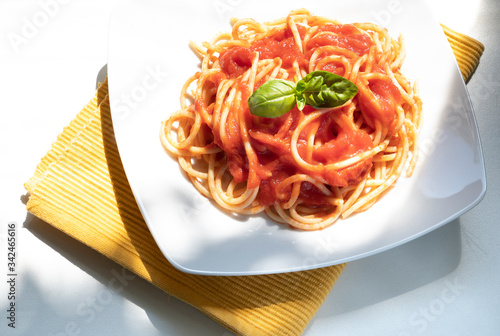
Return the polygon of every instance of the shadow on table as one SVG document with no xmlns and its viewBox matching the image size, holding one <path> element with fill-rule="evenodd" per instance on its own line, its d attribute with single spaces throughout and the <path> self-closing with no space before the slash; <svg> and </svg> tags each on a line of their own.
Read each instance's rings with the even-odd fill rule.
<svg viewBox="0 0 500 336">
<path fill-rule="evenodd" d="M 166 293 L 98 252 L 62 232 L 29 213 L 23 226 L 35 236 L 60 254 L 69 261 L 102 284 L 102 287 L 82 289 L 75 288 L 75 296 L 60 297 L 55 308 L 53 298 L 38 287 L 36 281 L 31 281 L 27 273 L 23 275 L 23 287 L 19 295 L 20 301 L 24 298 L 31 298 L 26 313 L 36 316 L 43 310 L 54 311 L 54 315 L 60 313 L 61 306 L 67 308 L 66 314 L 58 319 L 62 321 L 60 326 L 48 325 L 37 327 L 41 334 L 57 334 L 64 329 L 66 322 L 76 322 L 78 327 L 87 334 L 100 334 L 104 319 L 110 322 L 110 330 L 123 330 L 129 323 L 130 314 L 122 304 L 117 305 L 111 303 L 122 297 L 143 309 L 151 322 L 158 331 L 158 335 L 196 335 L 202 330 L 206 336 L 233 335 L 224 328 L 191 306 Z M 22 327 L 33 328 L 30 324 L 31 319 L 26 319 Z M 88 291 L 84 300 L 80 299 L 82 290 Z M 62 330 L 53 330 L 57 327 Z"/>
<path fill-rule="evenodd" d="M 461 232 L 459 218 L 440 228 L 413 241 L 379 254 L 348 263 L 342 275 L 336 283 L 331 295 L 335 295 L 335 299 L 326 301 L 317 315 L 331 316 L 345 313 L 375 304 L 409 292 L 444 277 L 452 272 L 459 265 L 461 257 Z"/>
</svg>

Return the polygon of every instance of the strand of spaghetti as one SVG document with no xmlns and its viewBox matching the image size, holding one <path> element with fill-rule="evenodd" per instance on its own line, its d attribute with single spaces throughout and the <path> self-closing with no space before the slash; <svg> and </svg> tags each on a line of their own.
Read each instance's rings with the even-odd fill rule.
<svg viewBox="0 0 500 336">
<path fill-rule="evenodd" d="M 213 121 L 212 115 L 209 112 L 206 106 L 204 99 L 205 82 L 207 81 L 209 77 L 218 73 L 218 69 L 210 69 L 202 73 L 198 79 L 197 87 L 195 96 L 196 98 L 195 104 L 195 108 L 197 112 L 197 114 L 201 114 L 201 116 L 206 124 L 210 126 L 212 125 Z"/>
<path fill-rule="evenodd" d="M 245 191 L 241 193 L 241 195 L 237 197 L 234 197 L 233 188 L 228 188 L 225 193 L 222 186 L 222 181 L 223 177 L 226 172 L 228 167 L 226 166 L 219 169 L 215 176 L 214 183 L 215 181 L 215 188 L 219 191 L 218 194 L 220 198 L 225 204 L 232 205 L 237 205 L 246 204 L 244 207 L 254 201 L 253 197 L 250 202 L 247 204 L 246 203 L 250 198 L 254 196 L 255 190 L 245 188 Z"/>
<path fill-rule="evenodd" d="M 228 32 L 220 32 L 214 36 L 210 42 L 212 43 L 210 44 L 216 44 L 221 42 L 222 41 L 228 41 L 232 40 L 232 35 Z"/>
<path fill-rule="evenodd" d="M 264 33 L 267 31 L 266 27 L 262 24 L 252 19 L 241 19 L 236 21 L 233 25 L 232 32 L 232 36 L 234 40 L 242 40 L 239 28 L 245 25 L 252 28 L 256 33 Z"/>
<path fill-rule="evenodd" d="M 291 31 L 295 42 L 295 45 L 299 51 L 303 54 L 304 52 L 302 41 L 298 30 L 294 19 L 293 15 L 289 15 L 287 18 L 287 24 Z"/>
<path fill-rule="evenodd" d="M 282 124 L 282 125 L 278 131 L 275 135 L 275 138 L 282 140 L 283 140 L 290 130 L 294 121 L 293 112 L 289 113 L 288 113 L 285 120 Z"/>
<path fill-rule="evenodd" d="M 282 204 L 282 208 L 284 209 L 288 209 L 292 207 L 296 202 L 297 201 L 300 194 L 301 182 L 294 182 L 296 183 L 292 183 L 292 190 L 290 198 L 288 201 Z"/>
<path fill-rule="evenodd" d="M 247 89 L 248 98 L 251 94 L 252 94 L 254 90 L 257 71 L 259 60 L 259 53 L 255 51 L 254 56 L 250 70 L 246 72 L 242 80 L 242 82 L 248 82 Z"/>
<path fill-rule="evenodd" d="M 383 180 L 386 176 L 386 161 L 376 161 L 377 156 L 383 156 L 383 154 L 383 153 L 378 153 L 380 154 L 375 155 L 372 161 L 374 165 L 374 173 L 372 174 L 374 178 L 374 180 Z M 393 159 L 395 159 L 396 155 L 395 154 Z M 382 154 L 382 155 L 378 155 L 381 154 Z"/>
<path fill-rule="evenodd" d="M 272 220 L 278 223 L 287 224 L 288 224 L 275 210 L 274 206 L 270 206 L 272 207 L 266 207 L 264 211 L 267 216 Z"/>
<path fill-rule="evenodd" d="M 191 48 L 190 49 L 194 51 L 196 56 L 199 57 L 200 61 L 200 62 L 204 60 L 203 59 L 207 52 L 207 50 L 204 46 L 199 44 L 194 41 L 190 40 L 187 45 Z"/>
<path fill-rule="evenodd" d="M 315 136 L 317 131 L 319 127 L 319 123 L 314 123 L 307 130 L 309 134 L 307 135 L 306 136 L 307 143 L 305 156 L 305 160 L 309 162 L 312 162 L 313 152 L 315 148 Z"/>
<path fill-rule="evenodd" d="M 379 51 L 385 54 L 390 50 L 393 39 L 388 35 L 387 29 L 380 26 L 376 24 L 364 22 L 365 23 L 353 23 L 357 28 L 366 31 L 372 31 L 377 37 L 373 39 L 380 44 Z"/>
<path fill-rule="evenodd" d="M 355 211 L 358 212 L 362 212 L 367 210 L 373 206 L 378 200 L 381 197 L 379 196 L 372 199 L 361 206 Z"/>
<path fill-rule="evenodd" d="M 346 112 L 348 113 L 332 114 L 331 115 L 336 124 L 340 126 L 341 129 L 346 130 L 356 130 L 355 124 L 353 123 L 352 119 L 349 118 L 350 110 L 356 107 L 355 106 L 354 104 L 350 104 L 343 109 L 348 111 Z"/>
<path fill-rule="evenodd" d="M 185 149 L 192 146 L 200 130 L 202 123 L 201 116 L 197 113 L 191 113 L 190 116 L 194 114 L 194 123 L 191 127 L 190 131 L 189 132 L 189 136 L 186 138 L 180 143 L 178 143 L 177 148 L 180 149 Z"/>
<path fill-rule="evenodd" d="M 178 149 L 175 144 L 175 142 L 171 138 L 172 126 L 173 120 L 169 118 L 166 122 L 162 122 L 162 130 L 160 133 L 160 139 L 163 145 L 171 152 L 176 155 L 193 156 L 203 154 L 207 154 L 218 153 L 222 151 L 219 147 L 212 143 L 207 145 L 203 147 L 193 146 L 187 147 L 184 149 Z"/>
<path fill-rule="evenodd" d="M 383 174 L 381 175 L 385 177 L 383 178 L 377 179 L 373 179 L 367 180 L 366 184 L 365 185 L 366 188 L 375 188 L 385 183 L 386 179 L 385 175 Z"/>
<path fill-rule="evenodd" d="M 416 97 L 414 106 L 412 106 L 411 111 L 413 112 L 413 116 L 412 121 L 415 125 L 418 131 L 419 130 L 420 130 L 422 126 L 423 118 L 421 111 L 422 111 L 422 102 L 418 95 L 419 95 L 419 92 L 418 83 L 415 83 L 413 91 L 414 97 Z"/>
<path fill-rule="evenodd" d="M 268 62 L 266 61 L 260 61 L 263 63 L 270 63 L 264 66 L 257 74 L 255 77 L 255 83 L 259 83 L 270 71 L 272 75 L 270 75 L 268 80 L 275 78 L 277 75 L 282 62 L 280 58 L 276 58 Z"/>
<path fill-rule="evenodd" d="M 343 56 L 335 55 L 330 55 L 325 57 L 318 62 L 314 68 L 314 70 L 320 70 L 324 69 L 327 64 L 338 63 L 336 64 L 341 64 L 344 68 L 344 72 L 341 77 L 349 78 L 350 75 L 352 70 L 351 64 L 348 59 Z"/>
<path fill-rule="evenodd" d="M 331 24 L 339 24 L 341 23 L 337 20 L 326 17 L 320 16 L 315 16 L 310 20 L 314 22 L 314 24 L 320 26 L 318 25 Z"/>
<path fill-rule="evenodd" d="M 288 211 L 291 218 L 300 223 L 308 225 L 320 225 L 323 227 L 332 223 L 336 220 L 342 211 L 341 206 L 341 201 L 337 203 L 336 199 L 331 202 L 337 204 L 332 204 L 335 210 L 329 213 L 327 212 L 311 214 L 309 213 L 298 213 L 300 212 L 298 203 L 294 204 Z M 309 207 L 305 209 L 311 210 Z"/>
<path fill-rule="evenodd" d="M 288 80 L 289 76 L 290 78 L 288 71 L 282 68 L 280 68 L 279 73 L 277 77 L 278 77 L 282 79 Z"/>
<path fill-rule="evenodd" d="M 342 217 L 345 218 L 349 216 L 354 212 L 360 208 L 362 206 L 381 194 L 381 193 L 389 187 L 397 180 L 398 176 L 394 175 L 391 175 L 388 179 L 384 181 L 384 183 L 369 193 L 361 197 L 348 209 L 342 214 Z"/>
<path fill-rule="evenodd" d="M 385 62 L 385 57 L 383 56 L 384 52 L 381 40 L 378 32 L 374 32 L 373 34 L 372 32 L 372 40 L 374 41 L 377 53 L 377 55 L 379 58 L 378 63 L 382 63 Z"/>
<path fill-rule="evenodd" d="M 277 78 L 280 73 L 281 72 L 285 70 L 281 68 L 282 62 L 280 58 L 279 61 L 279 62 L 273 70 L 268 79 L 269 80 L 271 80 Z M 288 77 L 287 73 L 285 76 L 286 77 Z"/>
<path fill-rule="evenodd" d="M 354 117 L 354 113 L 357 109 L 357 104 L 353 103 L 346 106 L 345 111 L 345 113 L 343 114 L 348 121 L 347 122 L 352 129 L 358 129 L 360 128 L 357 124 L 356 118 Z"/>
<path fill-rule="evenodd" d="M 356 59 L 360 57 L 360 56 L 353 51 L 348 49 L 337 46 L 329 45 L 325 45 L 323 46 L 317 47 L 310 57 L 310 62 L 314 63 L 321 56 L 326 56 L 333 55 L 342 56 L 348 59 Z"/>
<path fill-rule="evenodd" d="M 247 42 L 242 41 L 233 39 L 231 33 L 227 32 L 217 34 L 211 41 L 209 50 L 210 49 L 213 51 L 217 51 L 219 52 L 226 48 L 231 47 L 239 46 L 242 47 L 248 47 L 250 44 Z"/>
<path fill-rule="evenodd" d="M 240 183 L 239 183 L 233 179 L 227 186 L 226 189 L 226 194 L 231 195 L 234 197 L 238 197 L 245 193 L 246 189 L 247 190 L 246 186 L 241 186 Z M 240 188 L 235 190 L 235 189 L 239 184 L 240 186 Z"/>
<path fill-rule="evenodd" d="M 308 27 L 304 36 L 303 43 L 303 53 L 305 54 L 309 51 L 307 48 L 308 41 L 312 38 L 313 35 L 317 32 L 319 27 L 317 26 L 312 26 Z"/>
<path fill-rule="evenodd" d="M 359 197 L 363 191 L 365 187 L 368 177 L 365 177 L 356 187 L 352 192 L 350 196 L 346 199 L 344 197 L 344 203 L 342 211 L 343 215 L 354 203 Z"/>
<path fill-rule="evenodd" d="M 337 218 L 341 215 L 343 207 L 343 200 L 338 198 L 325 198 L 325 200 L 332 204 L 329 208 L 321 209 L 324 211 L 318 211 L 318 209 L 307 207 L 302 206 L 298 200 L 288 211 L 290 216 L 290 217 L 299 222 L 309 225 L 320 225 L 313 228 L 314 227 L 309 228 L 315 230 L 330 225 L 337 220 Z"/>
<path fill-rule="evenodd" d="M 391 68 L 393 71 L 397 69 L 400 69 L 406 57 L 406 48 L 405 41 L 402 35 L 399 35 L 397 46 L 398 46 L 398 50 L 397 55 L 395 59 L 391 64 Z"/>
<path fill-rule="evenodd" d="M 339 170 L 343 168 L 347 167 L 373 156 L 377 153 L 381 151 L 387 146 L 388 140 L 385 141 L 373 148 L 342 161 L 329 164 L 324 166 L 326 170 Z"/>
<path fill-rule="evenodd" d="M 409 151 L 409 142 L 408 138 L 404 132 L 404 130 L 400 130 L 398 133 L 398 138 L 402 141 L 402 145 L 399 147 L 396 158 L 395 158 L 393 166 L 391 167 L 391 171 L 388 173 L 391 175 L 400 176 L 405 164 L 406 163 Z"/>
<path fill-rule="evenodd" d="M 312 184 L 316 187 L 326 196 L 330 196 L 333 194 L 332 193 L 329 189 L 325 187 L 325 185 L 314 178 L 308 175 L 304 174 L 296 174 L 291 176 L 280 182 L 276 188 L 277 193 L 280 194 L 282 193 L 284 188 L 285 188 L 289 185 L 299 182 L 308 182 Z"/>
<path fill-rule="evenodd" d="M 230 47 L 248 47 L 251 45 L 248 41 L 238 40 L 227 40 L 229 41 L 218 42 L 217 44 L 207 43 L 209 42 L 204 42 L 202 46 L 207 49 L 207 54 L 220 53 L 224 51 L 226 49 Z"/>
<path fill-rule="evenodd" d="M 358 84 L 358 79 L 359 71 L 360 67 L 366 62 L 368 56 L 366 54 L 361 57 L 358 58 L 352 67 L 351 74 L 349 78 L 348 79 L 354 83 Z M 359 85 L 358 88 L 359 90 Z"/>
<path fill-rule="evenodd" d="M 401 94 L 403 98 L 409 105 L 413 105 L 415 103 L 413 97 L 409 94 L 403 88 L 399 82 L 394 75 L 393 72 L 390 67 L 388 63 L 387 65 L 386 63 L 385 70 L 387 74 L 391 79 L 394 85 L 397 87 Z"/>
<path fill-rule="evenodd" d="M 373 65 L 375 62 L 376 47 L 375 45 L 372 45 L 369 50 L 368 55 L 366 60 L 364 72 L 371 72 L 372 70 Z"/>
<path fill-rule="evenodd" d="M 233 108 L 234 102 L 236 96 L 237 90 L 233 83 L 231 86 L 231 89 L 228 97 L 223 103 L 222 107 L 222 112 L 220 117 L 219 128 L 219 136 L 222 141 L 223 141 L 227 138 L 227 134 L 226 129 L 228 125 L 227 124 L 227 119 L 232 108 Z"/>
<path fill-rule="evenodd" d="M 214 56 L 214 52 L 213 48 L 208 48 L 208 46 L 207 46 L 205 55 L 204 56 L 201 63 L 201 71 L 203 72 L 207 71 L 211 69 L 211 65 L 216 61 L 216 58 Z"/>
<path fill-rule="evenodd" d="M 209 162 L 208 175 L 208 183 L 209 189 L 213 198 L 216 202 L 218 204 L 225 209 L 232 211 L 242 211 L 255 200 L 259 189 L 258 187 L 252 190 L 249 196 L 242 203 L 235 205 L 226 203 L 223 198 L 224 192 L 222 189 L 217 187 L 222 184 L 216 183 L 215 168 L 215 155 L 211 155 Z"/>
<path fill-rule="evenodd" d="M 311 15 L 310 11 L 305 8 L 297 8 L 299 9 L 295 9 L 291 11 L 290 10 L 290 15 L 291 15 L 299 17 L 310 18 L 311 16 Z"/>
<path fill-rule="evenodd" d="M 405 122 L 406 119 L 405 112 L 404 108 L 400 105 L 398 105 L 396 109 L 397 114 L 397 119 L 398 121 L 394 127 L 395 131 L 397 131 L 402 127 Z"/>
<path fill-rule="evenodd" d="M 195 178 L 206 179 L 208 178 L 208 173 L 199 171 L 193 168 L 192 164 L 190 162 L 191 157 L 189 157 L 179 156 L 179 163 L 182 169 L 186 172 L 188 176 L 191 176 Z"/>
<path fill-rule="evenodd" d="M 212 195 L 208 188 L 206 184 L 202 184 L 199 180 L 192 176 L 189 176 L 189 179 L 195 188 L 204 196 L 210 199 L 213 199 Z"/>
<path fill-rule="evenodd" d="M 406 176 L 408 177 L 412 175 L 414 170 L 415 169 L 419 154 L 420 148 L 417 128 L 411 120 L 406 120 L 405 122 L 405 126 L 408 127 L 408 131 L 411 135 L 412 142 L 413 144 L 412 157 L 409 164 L 406 172 Z"/>
<path fill-rule="evenodd" d="M 186 138 L 186 133 L 188 133 L 191 128 L 193 124 L 194 118 L 194 114 L 192 111 L 184 110 L 180 110 L 176 112 L 175 119 L 174 118 L 170 124 L 166 127 L 173 128 L 173 123 L 177 122 L 176 142 L 172 138 L 172 143 L 177 147 L 182 147 L 182 143 Z M 170 137 L 173 133 L 169 133 Z"/>
<path fill-rule="evenodd" d="M 324 170 L 324 166 L 321 164 L 314 165 L 307 162 L 301 158 L 298 152 L 297 145 L 298 139 L 300 134 L 307 124 L 324 114 L 338 108 L 326 108 L 324 109 L 320 109 L 315 112 L 308 115 L 302 120 L 301 120 L 296 128 L 293 133 L 290 141 L 290 145 L 291 153 L 295 161 L 303 168 L 310 171 L 315 172 L 320 172 Z"/>
<path fill-rule="evenodd" d="M 198 72 L 193 75 L 186 81 L 181 89 L 180 101 L 181 109 L 186 110 L 188 109 L 187 98 L 187 91 L 190 85 L 199 78 L 200 74 L 199 72 Z"/>
<path fill-rule="evenodd" d="M 310 231 L 314 230 L 318 230 L 330 225 L 337 220 L 340 214 L 339 206 L 333 213 L 328 216 L 323 217 L 320 221 L 316 223 L 310 224 L 305 221 L 304 217 L 299 217 L 297 213 L 296 217 L 300 220 L 298 220 L 288 215 L 284 210 L 279 204 L 275 204 L 274 208 L 281 218 L 285 219 L 285 222 L 294 227 L 303 230 Z"/>
<path fill-rule="evenodd" d="M 374 145 L 379 145 L 382 140 L 383 136 L 384 137 L 382 129 L 383 129 L 381 122 L 379 120 L 375 120 L 375 124 L 374 127 L 375 131 L 371 134 L 372 137 L 372 141 Z"/>
<path fill-rule="evenodd" d="M 224 105 L 226 95 L 234 83 L 234 79 L 226 79 L 219 84 L 217 93 L 215 99 L 215 104 L 213 110 L 213 129 L 218 130 L 220 134 L 222 131 L 221 127 L 222 109 Z M 225 125 L 225 122 L 223 120 L 222 125 Z M 227 114 L 226 116 L 225 118 L 227 118 Z"/>
<path fill-rule="evenodd" d="M 393 161 L 396 157 L 396 153 L 394 153 L 390 154 L 382 155 L 378 156 L 374 156 L 372 161 L 375 162 L 380 162 Z"/>
<path fill-rule="evenodd" d="M 296 59 L 293 63 L 293 68 L 296 78 L 297 76 L 297 81 L 301 80 L 304 76 L 304 74 L 300 68 L 298 63 Z"/>
<path fill-rule="evenodd" d="M 357 80 L 356 84 L 358 88 L 358 92 L 362 94 L 370 103 L 373 107 L 374 110 L 379 111 L 384 111 L 379 100 L 371 90 L 369 86 L 369 81 L 372 79 L 379 79 L 383 80 L 387 78 L 385 75 L 378 73 L 363 73 Z M 370 126 L 375 127 L 372 120 L 366 119 L 366 121 Z M 382 135 L 385 137 L 385 134 Z"/>
</svg>

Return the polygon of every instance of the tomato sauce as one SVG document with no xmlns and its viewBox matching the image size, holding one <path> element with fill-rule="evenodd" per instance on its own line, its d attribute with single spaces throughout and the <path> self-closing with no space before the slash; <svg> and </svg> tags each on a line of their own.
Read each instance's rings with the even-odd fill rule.
<svg viewBox="0 0 500 336">
<path fill-rule="evenodd" d="M 292 67 L 295 60 L 299 61 L 299 66 L 307 66 L 307 61 L 296 45 L 291 30 L 287 29 L 285 30 L 277 30 L 269 36 L 257 41 L 250 47 L 236 47 L 222 53 L 219 59 L 221 67 L 225 73 L 231 78 L 235 78 L 242 74 L 251 67 L 253 56 L 255 52 L 259 52 L 259 59 L 273 59 L 279 57 L 282 61 L 282 67 L 292 72 Z M 304 28 L 299 26 L 299 33 L 304 34 Z"/>
<path fill-rule="evenodd" d="M 243 111 L 233 111 L 233 116 L 244 115 L 247 119 L 248 134 L 259 163 L 251 167 L 243 145 L 238 122 L 235 117 L 228 120 L 228 140 L 222 143 L 216 134 L 214 139 L 226 152 L 230 171 L 236 181 L 241 182 L 247 181 L 247 185 L 260 185 L 259 200 L 263 205 L 271 205 L 277 201 L 287 201 L 291 194 L 291 187 L 281 190 L 277 189 L 278 185 L 289 176 L 299 173 L 303 173 L 319 177 L 327 181 L 330 186 L 343 187 L 359 182 L 369 171 L 372 164 L 371 159 L 367 159 L 345 168 L 337 170 L 325 170 L 314 173 L 306 171 L 296 163 L 291 154 L 290 139 L 301 118 L 315 110 L 307 105 L 301 112 L 296 107 L 283 116 L 274 119 L 260 118 L 258 122 L 254 122 L 246 104 L 246 96 L 240 107 Z M 307 52 L 304 56 L 296 45 L 292 33 L 289 29 L 277 30 L 267 37 L 255 42 L 249 47 L 235 47 L 222 53 L 218 59 L 224 75 L 215 78 L 216 82 L 226 78 L 237 78 L 251 67 L 254 54 L 258 51 L 260 59 L 268 59 L 281 58 L 283 67 L 293 76 L 293 63 L 295 59 L 303 69 L 308 67 L 308 59 L 315 48 L 326 45 L 332 45 L 347 49 L 361 56 L 369 52 L 372 42 L 369 37 L 361 33 L 354 25 L 326 25 L 318 28 L 321 34 L 317 34 L 307 42 L 306 48 Z M 315 149 L 310 163 L 326 165 L 344 160 L 372 148 L 374 144 L 366 131 L 343 129 L 339 127 L 330 116 L 326 115 L 317 119 L 315 136 L 324 144 Z M 367 98 L 359 97 L 360 106 L 372 118 L 381 118 L 383 123 L 392 123 L 394 118 L 394 107 L 401 98 L 391 82 L 377 80 L 369 83 L 369 87 L 382 103 L 384 112 L 382 116 L 378 116 Z M 325 196 L 313 184 L 305 182 L 301 186 L 301 198 L 310 206 L 327 206 Z M 299 154 L 304 158 L 307 150 L 307 129 L 302 132 L 297 145 Z M 342 73 L 343 69 L 333 66 L 329 71 Z M 303 38 L 305 33 L 304 28 L 299 25 L 299 32 Z"/>
<path fill-rule="evenodd" d="M 369 91 L 374 95 L 375 101 L 371 95 L 365 94 L 363 90 L 358 93 L 358 99 L 361 110 L 368 122 L 375 120 L 379 121 L 388 129 L 389 133 L 393 133 L 395 126 L 396 107 L 402 103 L 402 96 L 398 89 L 389 77 L 384 77 L 371 80 L 368 83 Z"/>
<path fill-rule="evenodd" d="M 373 44 L 369 36 L 363 34 L 353 25 L 346 24 L 344 25 L 328 25 L 320 26 L 318 30 L 324 34 L 318 34 L 309 40 L 307 44 L 308 49 L 312 49 L 323 46 L 329 45 L 338 47 L 352 51 L 361 56 L 368 53 L 371 46 Z"/>
</svg>

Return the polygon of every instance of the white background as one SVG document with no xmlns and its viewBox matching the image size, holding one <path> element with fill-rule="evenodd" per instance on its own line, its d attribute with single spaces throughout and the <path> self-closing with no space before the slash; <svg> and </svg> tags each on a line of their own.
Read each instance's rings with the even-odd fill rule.
<svg viewBox="0 0 500 336">
<path fill-rule="evenodd" d="M 61 131 L 94 95 L 98 76 L 107 62 L 107 32 L 109 16 L 117 0 L 0 0 L 0 321 L 0 335 L 175 335 L 198 335 L 229 336 L 229 332 L 193 308 L 166 294 L 85 246 L 64 235 L 25 211 L 27 197 L 23 185 L 33 174 L 38 163 Z M 500 119 L 498 115 L 500 86 L 500 23 L 500 3 L 496 0 L 434 0 L 429 4 L 439 21 L 484 43 L 486 47 L 479 67 L 467 87 L 475 110 L 482 142 L 488 179 L 487 194 L 481 203 L 462 217 L 419 239 L 384 253 L 349 263 L 331 293 L 305 331 L 305 336 L 339 335 L 500 335 L 500 246 L 499 174 L 500 158 Z M 17 225 L 16 329 L 8 328 L 7 243 L 7 226 L 10 222 Z M 235 0 L 207 0 L 226 9 L 240 2 Z"/>
</svg>

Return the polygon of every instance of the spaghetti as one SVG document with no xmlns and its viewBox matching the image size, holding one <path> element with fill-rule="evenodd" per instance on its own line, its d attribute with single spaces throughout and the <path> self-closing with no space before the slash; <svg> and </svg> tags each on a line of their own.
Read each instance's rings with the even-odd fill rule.
<svg viewBox="0 0 500 336">
<path fill-rule="evenodd" d="M 418 144 L 422 105 L 416 88 L 400 71 L 405 55 L 403 39 L 394 40 L 383 27 L 369 23 L 342 24 L 336 21 L 313 15 L 305 9 L 291 11 L 287 17 L 272 22 L 260 23 L 252 19 L 233 19 L 231 32 L 220 33 L 210 42 L 191 46 L 201 56 L 201 70 L 188 79 L 181 91 L 181 108 L 162 123 L 161 140 L 165 148 L 175 156 L 189 179 L 199 192 L 230 212 L 243 214 L 266 213 L 271 219 L 304 230 L 316 230 L 329 226 L 337 220 L 367 209 L 405 172 L 410 177 L 417 162 Z M 272 79 L 297 81 L 317 69 L 334 73 L 354 82 L 359 90 L 355 97 L 338 107 L 317 109 L 307 106 L 302 110 L 295 108 L 276 118 L 258 117 L 250 114 L 247 102 L 252 93 L 264 83 Z"/>
</svg>

